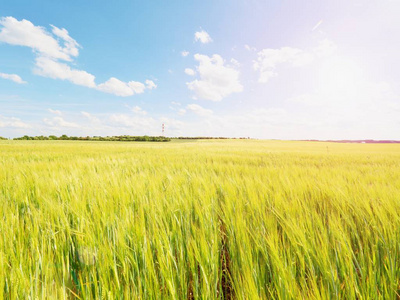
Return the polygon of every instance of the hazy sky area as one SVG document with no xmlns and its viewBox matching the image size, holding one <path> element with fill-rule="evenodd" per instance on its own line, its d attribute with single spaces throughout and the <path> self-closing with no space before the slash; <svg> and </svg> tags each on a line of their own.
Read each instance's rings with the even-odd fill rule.
<svg viewBox="0 0 400 300">
<path fill-rule="evenodd" d="M 0 4 L 0 136 L 9 137 L 27 135 L 160 135 L 163 122 L 167 136 L 218 136 L 281 139 L 400 139 L 400 0 L 262 0 L 144 1 L 37 1 L 3 0 Z"/>
</svg>

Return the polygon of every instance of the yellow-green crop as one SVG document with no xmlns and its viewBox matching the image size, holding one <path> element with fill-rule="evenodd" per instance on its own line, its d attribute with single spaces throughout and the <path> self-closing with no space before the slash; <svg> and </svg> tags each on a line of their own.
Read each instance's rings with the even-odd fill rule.
<svg viewBox="0 0 400 300">
<path fill-rule="evenodd" d="M 0 299 L 213 299 L 233 297 L 239 299 L 392 299 L 399 297 L 400 269 L 400 145 L 335 144 L 331 143 L 228 140 L 160 143 L 9 141 L 0 141 Z"/>
</svg>

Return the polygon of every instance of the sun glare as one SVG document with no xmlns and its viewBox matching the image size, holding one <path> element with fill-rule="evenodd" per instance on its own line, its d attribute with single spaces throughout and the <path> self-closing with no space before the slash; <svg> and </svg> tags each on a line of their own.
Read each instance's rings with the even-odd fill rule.
<svg viewBox="0 0 400 300">
<path fill-rule="evenodd" d="M 344 92 L 348 92 L 358 87 L 363 80 L 363 73 L 361 69 L 355 62 L 351 60 L 338 57 L 336 57 L 325 62 L 321 65 L 320 74 L 320 87 L 328 93 Z"/>
</svg>

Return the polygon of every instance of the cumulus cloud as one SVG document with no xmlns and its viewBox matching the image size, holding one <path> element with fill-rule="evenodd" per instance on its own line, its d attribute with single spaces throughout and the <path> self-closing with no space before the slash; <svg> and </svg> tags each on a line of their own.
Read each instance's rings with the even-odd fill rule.
<svg viewBox="0 0 400 300">
<path fill-rule="evenodd" d="M 0 114 L 0 128 L 7 128 L 24 129 L 31 128 L 31 125 L 28 124 L 24 122 L 20 119 L 15 117 L 9 117 L 1 116 Z"/>
<path fill-rule="evenodd" d="M 187 57 L 189 54 L 189 52 L 184 50 L 184 51 L 181 52 L 181 54 L 183 57 Z"/>
<path fill-rule="evenodd" d="M 190 76 L 194 76 L 195 75 L 195 71 L 193 69 L 189 68 L 185 68 L 184 72 L 188 75 Z"/>
<path fill-rule="evenodd" d="M 210 36 L 206 31 L 202 30 L 203 31 L 196 32 L 195 35 L 195 41 L 199 41 L 204 44 L 209 43 L 213 41 Z"/>
<path fill-rule="evenodd" d="M 257 60 L 253 62 L 254 69 L 260 73 L 259 80 L 260 83 L 267 83 L 272 78 L 277 76 L 277 67 L 282 64 L 287 64 L 293 67 L 299 67 L 304 66 L 310 63 L 315 59 L 320 57 L 332 55 L 336 51 L 336 47 L 334 43 L 327 39 L 321 41 L 317 47 L 305 50 L 289 47 L 283 47 L 279 49 L 273 49 L 269 48 L 261 50 L 258 54 Z"/>
<path fill-rule="evenodd" d="M 184 127 L 185 124 L 182 121 L 171 118 L 165 117 L 161 117 L 159 120 L 164 124 L 165 130 L 167 133 L 171 133 L 174 132 L 178 134 L 182 132 L 181 131 Z"/>
<path fill-rule="evenodd" d="M 107 81 L 106 82 L 99 85 L 98 85 L 97 89 L 104 92 L 124 97 L 133 95 L 143 93 L 146 87 L 143 83 L 132 81 L 127 83 L 120 80 L 116 78 L 112 77 Z"/>
<path fill-rule="evenodd" d="M 95 116 L 94 116 L 91 114 L 87 112 L 83 111 L 81 111 L 81 114 L 85 117 L 90 121 L 93 123 L 97 123 L 101 121 Z"/>
<path fill-rule="evenodd" d="M 251 51 L 256 51 L 256 48 L 254 47 L 248 46 L 250 45 L 245 44 L 244 47 L 246 50 Z"/>
<path fill-rule="evenodd" d="M 54 110 L 50 108 L 49 107 L 48 111 L 53 114 L 61 116 L 62 114 L 63 113 L 59 110 Z"/>
<path fill-rule="evenodd" d="M 256 62 L 254 62 L 254 69 L 260 72 L 259 82 L 264 83 L 268 82 L 271 78 L 277 76 L 276 68 L 278 64 L 287 63 L 293 66 L 301 66 L 306 64 L 313 60 L 312 55 L 300 49 L 288 47 L 284 47 L 279 49 L 264 49 L 258 53 L 258 57 Z"/>
<path fill-rule="evenodd" d="M 78 128 L 80 127 L 78 124 L 64 120 L 63 118 L 59 116 L 59 117 L 48 118 L 44 118 L 43 121 L 46 125 L 57 128 L 61 127 L 64 128 Z"/>
<path fill-rule="evenodd" d="M 170 106 L 169 107 L 172 111 L 176 111 L 178 115 L 182 116 L 186 114 L 186 109 L 182 108 L 181 109 L 182 105 L 182 104 L 178 102 L 174 101 L 172 101 Z"/>
<path fill-rule="evenodd" d="M 311 50 L 315 57 L 325 57 L 333 55 L 336 52 L 337 48 L 336 44 L 332 41 L 328 39 L 323 39 L 325 40 L 320 41 L 319 45 Z"/>
<path fill-rule="evenodd" d="M 199 79 L 186 83 L 189 89 L 195 92 L 196 96 L 203 99 L 215 101 L 219 101 L 233 93 L 241 92 L 243 88 L 239 81 L 239 71 L 234 67 L 226 65 L 223 59 L 220 55 L 215 54 L 211 57 L 205 55 L 197 54 L 193 56 L 199 64 L 197 68 L 197 72 L 199 75 Z"/>
<path fill-rule="evenodd" d="M 146 88 L 151 90 L 152 89 L 158 88 L 157 87 L 157 85 L 151 80 L 147 80 L 145 81 L 146 85 Z"/>
<path fill-rule="evenodd" d="M 71 56 L 77 56 L 78 52 L 71 51 L 70 47 L 61 47 L 56 39 L 52 35 L 47 32 L 45 28 L 35 25 L 29 21 L 24 19 L 20 21 L 12 17 L 4 17 L 0 19 L 0 24 L 2 27 L 0 33 L 0 41 L 8 44 L 20 46 L 25 46 L 31 48 L 36 52 L 41 55 L 55 59 L 59 59 L 68 61 L 72 60 Z M 68 32 L 64 33 L 64 37 L 69 37 Z"/>
<path fill-rule="evenodd" d="M 209 116 L 213 114 L 213 111 L 209 109 L 206 109 L 200 106 L 201 105 L 193 104 L 188 104 L 186 108 L 187 110 L 192 112 L 200 116 L 205 117 Z"/>
<path fill-rule="evenodd" d="M 36 54 L 34 73 L 41 76 L 56 79 L 67 80 L 74 84 L 94 89 L 119 96 L 124 97 L 142 93 L 147 89 L 151 90 L 158 86 L 152 81 L 147 79 L 144 83 L 133 81 L 125 82 L 113 77 L 103 83 L 99 84 L 95 84 L 95 76 L 83 70 L 75 69 L 71 67 L 68 63 L 72 62 L 74 58 L 78 56 L 80 45 L 71 37 L 66 29 L 51 25 L 52 31 L 48 32 L 44 27 L 36 26 L 29 21 L 24 19 L 20 21 L 12 17 L 0 18 L 0 41 L 8 44 L 28 47 L 32 49 Z M 13 80 L 19 83 L 24 83 L 18 75 L 1 73 L 0 77 Z"/>
<path fill-rule="evenodd" d="M 177 120 L 173 118 L 164 117 L 154 118 L 149 116 L 142 113 L 137 114 L 136 112 L 132 113 L 124 113 L 112 114 L 102 122 L 110 128 L 118 129 L 119 135 L 122 132 L 126 134 L 137 135 L 162 135 L 162 124 L 164 124 L 166 136 L 176 136 L 180 134 L 184 124 L 182 121 Z M 140 112 L 143 111 L 140 109 L 136 109 Z"/>
<path fill-rule="evenodd" d="M 14 74 L 0 73 L 0 78 L 1 78 L 13 81 L 14 82 L 20 84 L 25 84 L 26 82 L 27 81 L 23 81 L 21 77 L 18 75 Z"/>
<path fill-rule="evenodd" d="M 134 112 L 136 114 L 141 115 L 145 115 L 148 113 L 141 108 L 142 107 L 136 106 L 131 109 L 133 113 Z"/>
<path fill-rule="evenodd" d="M 109 120 L 111 125 L 118 126 L 135 129 L 142 129 L 147 127 L 153 127 L 157 121 L 150 117 L 140 116 L 135 116 L 127 114 L 111 114 Z"/>
<path fill-rule="evenodd" d="M 74 56 L 75 57 L 79 55 L 79 49 L 78 49 L 80 46 L 74 39 L 70 37 L 68 31 L 64 28 L 61 29 L 53 25 L 51 25 L 53 34 L 60 38 L 64 41 L 64 45 L 63 52 L 70 56 Z"/>
<path fill-rule="evenodd" d="M 211 112 L 208 110 L 205 114 L 201 114 L 201 118 L 192 118 L 187 120 L 181 130 L 183 135 L 188 136 L 207 136 L 244 137 L 260 137 L 279 138 L 288 132 L 294 132 L 304 122 L 284 109 L 276 108 L 258 108 L 253 110 L 244 109 L 239 112 L 230 113 L 218 112 Z M 203 107 L 199 108 L 190 104 L 189 108 L 194 110 L 187 109 L 187 114 L 204 109 Z M 286 135 L 285 138 L 291 137 Z"/>
<path fill-rule="evenodd" d="M 181 115 L 182 116 L 186 114 L 186 110 L 184 109 L 179 109 L 178 111 L 178 115 Z"/>
<path fill-rule="evenodd" d="M 239 61 L 233 58 L 231 58 L 230 62 L 233 66 L 240 67 L 240 65 Z"/>
<path fill-rule="evenodd" d="M 34 73 L 41 76 L 50 78 L 55 79 L 67 80 L 75 84 L 91 88 L 96 88 L 95 80 L 95 76 L 85 71 L 73 69 L 67 64 L 56 61 L 44 56 L 38 56 L 36 60 L 34 71 Z"/>
</svg>

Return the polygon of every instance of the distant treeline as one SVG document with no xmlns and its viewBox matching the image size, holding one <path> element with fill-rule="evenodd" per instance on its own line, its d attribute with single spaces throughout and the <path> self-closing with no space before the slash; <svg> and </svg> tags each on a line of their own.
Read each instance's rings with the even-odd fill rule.
<svg viewBox="0 0 400 300">
<path fill-rule="evenodd" d="M 172 140 L 170 139 L 191 140 L 200 140 L 211 139 L 215 140 L 236 139 L 250 139 L 250 137 L 241 137 L 237 138 L 233 137 L 208 137 L 204 136 L 192 137 L 174 137 L 172 138 L 160 136 L 130 136 L 126 135 L 120 136 L 108 136 L 104 137 L 100 136 L 91 136 L 81 137 L 62 135 L 58 137 L 54 135 L 46 136 L 40 135 L 42 136 L 31 136 L 26 135 L 17 138 L 13 138 L 13 140 L 67 140 L 90 141 L 137 141 L 160 142 L 167 142 Z M 0 140 L 6 140 L 8 139 L 0 136 Z"/>
<path fill-rule="evenodd" d="M 167 142 L 172 139 L 166 137 L 160 136 L 130 136 L 126 135 L 122 136 L 109 136 L 105 137 L 97 136 L 89 137 L 91 136 L 83 137 L 79 137 L 63 135 L 59 137 L 54 135 L 46 136 L 30 136 L 24 135 L 26 136 L 12 139 L 15 140 L 67 140 L 90 141 L 133 141 L 156 142 Z"/>
</svg>

